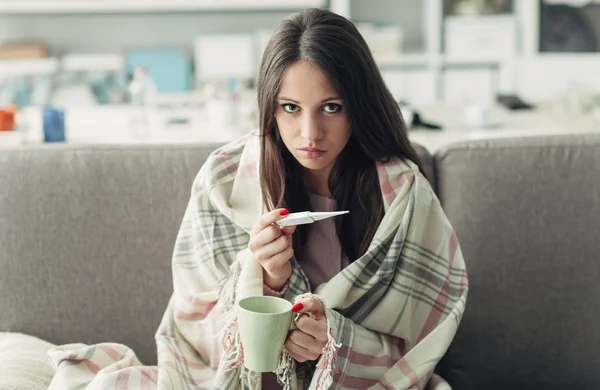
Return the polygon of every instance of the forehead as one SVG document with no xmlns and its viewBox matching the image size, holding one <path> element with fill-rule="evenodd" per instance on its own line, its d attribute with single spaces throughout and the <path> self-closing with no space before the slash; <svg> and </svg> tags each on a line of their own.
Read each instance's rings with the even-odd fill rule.
<svg viewBox="0 0 600 390">
<path fill-rule="evenodd" d="M 279 93 L 280 97 L 285 97 L 303 102 L 319 101 L 325 98 L 337 96 L 338 93 L 331 83 L 326 75 L 318 68 L 302 60 L 289 65 L 283 74 L 281 86 Z"/>
</svg>

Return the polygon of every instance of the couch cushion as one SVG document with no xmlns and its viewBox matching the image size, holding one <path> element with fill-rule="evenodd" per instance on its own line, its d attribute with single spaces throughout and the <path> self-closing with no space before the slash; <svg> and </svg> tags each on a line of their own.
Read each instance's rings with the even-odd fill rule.
<svg viewBox="0 0 600 390">
<path fill-rule="evenodd" d="M 210 146 L 37 147 L 0 151 L 0 270 L 0 331 L 14 331 L 33 335 L 57 344 L 111 342 L 124 343 L 133 348 L 142 362 L 154 362 L 156 352 L 154 336 L 172 291 L 171 258 L 174 241 L 188 200 L 192 182 L 207 155 L 215 146 Z"/>
<path fill-rule="evenodd" d="M 48 357 L 47 352 L 53 345 L 47 342 L 31 336 L 18 333 L 0 333 L 0 389 L 9 390 L 46 390 L 50 383 L 54 374 L 55 370 Z"/>
<path fill-rule="evenodd" d="M 467 307 L 458 335 L 441 365 L 441 374 L 449 380 L 454 389 L 567 389 L 600 388 L 600 355 L 596 352 L 600 341 L 599 325 L 600 321 L 600 134 L 467 142 L 454 145 L 435 154 L 439 197 L 456 231 L 466 260 L 470 283 Z"/>
<path fill-rule="evenodd" d="M 413 143 L 413 146 L 421 162 L 422 167 L 425 175 L 429 180 L 433 186 L 435 185 L 434 180 L 434 161 L 433 157 L 428 150 L 419 144 Z"/>
<path fill-rule="evenodd" d="M 217 145 L 159 146 L 61 146 L 57 145 L 0 150 L 0 270 L 0 330 L 27 333 L 58 344 L 112 342 L 123 343 L 132 348 L 143 363 L 152 364 L 156 358 L 154 335 L 172 292 L 171 255 L 176 235 L 188 201 L 192 182 L 208 154 Z M 432 158 L 426 150 L 416 145 L 426 170 L 433 172 Z"/>
</svg>

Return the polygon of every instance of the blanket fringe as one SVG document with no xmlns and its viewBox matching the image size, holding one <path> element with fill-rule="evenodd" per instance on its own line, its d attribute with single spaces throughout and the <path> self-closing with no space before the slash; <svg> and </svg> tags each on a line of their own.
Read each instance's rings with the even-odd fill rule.
<svg viewBox="0 0 600 390">
<path fill-rule="evenodd" d="M 316 390 L 329 389 L 333 382 L 333 375 L 339 372 L 339 368 L 337 362 L 337 351 L 342 345 L 341 343 L 337 343 L 333 334 L 333 330 L 328 320 L 327 319 L 328 340 L 322 351 L 321 359 L 318 361 L 317 366 L 318 377 L 316 379 L 315 388 Z M 322 303 L 324 308 L 327 307 L 322 297 L 312 293 L 306 293 L 296 297 L 295 302 L 311 297 L 319 299 Z"/>
<path fill-rule="evenodd" d="M 243 366 L 243 350 L 238 330 L 235 287 L 237 285 L 241 271 L 241 263 L 236 260 L 231 266 L 231 271 L 232 277 L 226 281 L 221 291 L 221 298 L 223 301 L 223 312 L 221 319 L 225 325 L 222 331 L 217 334 L 218 339 L 220 340 L 227 359 L 224 363 L 225 371 L 228 372 L 240 366 Z"/>
<path fill-rule="evenodd" d="M 225 372 L 229 372 L 238 367 L 243 365 L 244 355 L 243 347 L 239 335 L 237 324 L 237 320 L 235 320 L 227 326 L 224 331 L 224 335 L 222 341 L 223 345 L 223 349 L 226 353 L 227 359 L 224 363 L 224 368 Z"/>
<path fill-rule="evenodd" d="M 238 285 L 242 267 L 241 261 L 238 258 L 231 266 L 231 276 L 225 283 L 221 291 L 221 298 L 224 303 L 224 312 L 221 319 L 225 325 L 223 329 L 217 336 L 221 342 L 226 357 L 223 366 L 225 372 L 230 372 L 239 369 L 239 376 L 243 389 L 258 390 L 261 386 L 261 374 L 248 370 L 244 365 L 244 352 L 239 332 L 237 316 L 236 287 Z"/>
<path fill-rule="evenodd" d="M 337 343 L 333 335 L 333 331 L 328 323 L 329 334 L 327 343 L 322 352 L 322 356 L 317 365 L 317 368 L 320 372 L 316 381 L 316 390 L 325 389 L 329 389 L 333 382 L 333 375 L 339 372 L 337 361 L 337 351 L 342 345 L 341 343 Z"/>
<path fill-rule="evenodd" d="M 240 379 L 242 383 L 242 389 L 259 390 L 261 387 L 262 374 L 249 370 L 242 364 L 240 367 Z"/>
<path fill-rule="evenodd" d="M 235 307 L 236 299 L 236 287 L 238 284 L 241 273 L 242 267 L 241 261 L 237 258 L 230 267 L 231 277 L 226 280 L 224 284 L 219 297 L 223 300 L 225 309 L 231 308 Z"/>
<path fill-rule="evenodd" d="M 296 365 L 295 361 L 292 357 L 285 349 L 282 353 L 279 365 L 275 373 L 278 379 L 279 383 L 283 386 L 283 390 L 291 390 L 292 386 L 292 375 L 295 373 Z"/>
</svg>

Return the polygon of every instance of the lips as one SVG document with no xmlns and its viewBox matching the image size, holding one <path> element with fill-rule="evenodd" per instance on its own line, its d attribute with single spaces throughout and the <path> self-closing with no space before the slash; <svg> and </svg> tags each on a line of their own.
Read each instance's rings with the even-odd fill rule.
<svg viewBox="0 0 600 390">
<path fill-rule="evenodd" d="M 299 155 L 304 158 L 312 159 L 316 159 L 320 158 L 325 155 L 327 151 L 323 149 L 306 147 L 307 148 L 299 148 L 298 151 Z"/>
<path fill-rule="evenodd" d="M 310 147 L 302 147 L 304 148 L 299 148 L 298 150 L 306 152 L 317 153 L 325 153 L 326 151 L 325 149 Z"/>
</svg>

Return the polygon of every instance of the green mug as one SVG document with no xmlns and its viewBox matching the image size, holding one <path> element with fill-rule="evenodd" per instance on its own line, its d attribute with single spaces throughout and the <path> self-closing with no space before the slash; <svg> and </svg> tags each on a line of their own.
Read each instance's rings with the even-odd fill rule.
<svg viewBox="0 0 600 390">
<path fill-rule="evenodd" d="M 244 353 L 244 364 L 247 369 L 256 372 L 274 372 L 278 367 L 282 350 L 289 331 L 295 329 L 294 316 L 291 303 L 284 299 L 270 296 L 255 296 L 241 299 L 238 304 L 238 327 Z"/>
</svg>

